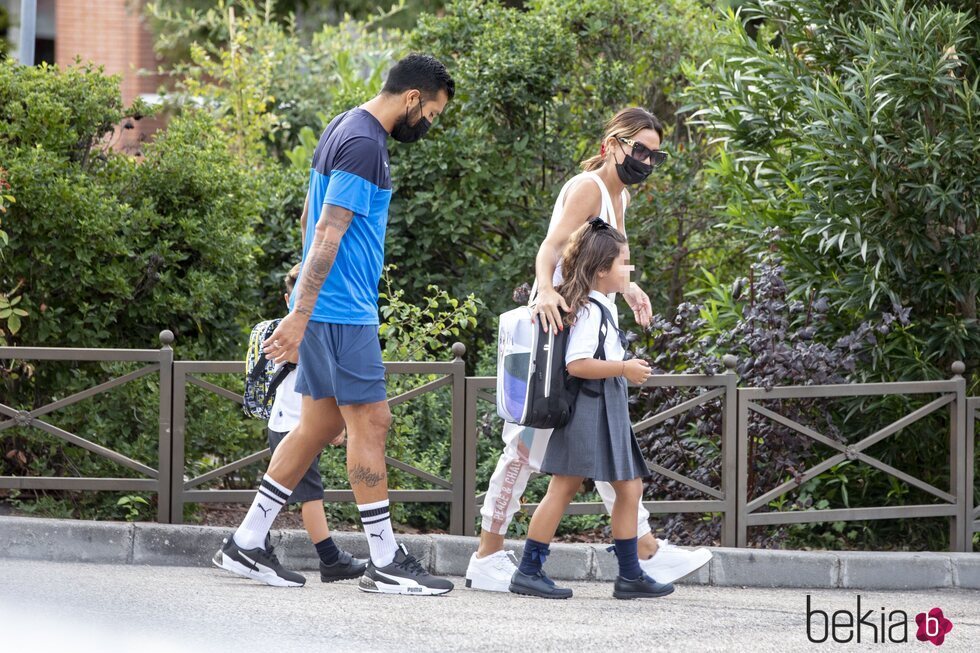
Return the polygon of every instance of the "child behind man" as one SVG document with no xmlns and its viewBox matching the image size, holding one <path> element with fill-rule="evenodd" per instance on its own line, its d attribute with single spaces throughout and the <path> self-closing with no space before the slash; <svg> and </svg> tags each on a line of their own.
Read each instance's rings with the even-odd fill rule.
<svg viewBox="0 0 980 653">
<path fill-rule="evenodd" d="M 287 500 L 287 504 L 301 504 L 301 513 L 304 526 L 318 555 L 321 581 L 326 582 L 358 578 L 365 572 L 367 560 L 352 557 L 349 553 L 338 548 L 332 539 L 325 515 L 323 502 L 324 490 L 317 457 Z M 299 424 L 302 396 L 294 390 L 297 374 L 294 368 L 283 380 L 277 389 L 269 415 L 267 430 L 270 449 L 274 451 L 291 430 Z M 287 306 L 301 268 L 297 263 L 285 276 L 285 299 Z M 235 562 L 225 558 L 219 549 L 213 559 L 214 564 L 225 569 Z M 331 445 L 341 445 L 345 441 L 343 432 Z M 265 549 L 272 551 L 267 538 Z"/>
</svg>

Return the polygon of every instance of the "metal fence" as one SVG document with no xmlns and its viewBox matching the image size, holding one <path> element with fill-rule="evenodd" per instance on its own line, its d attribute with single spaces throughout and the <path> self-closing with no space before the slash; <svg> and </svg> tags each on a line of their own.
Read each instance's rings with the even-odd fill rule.
<svg viewBox="0 0 980 653">
<path fill-rule="evenodd" d="M 766 525 L 908 518 L 948 517 L 950 521 L 950 548 L 956 551 L 966 550 L 970 543 L 965 523 L 968 503 L 966 478 L 967 460 L 973 466 L 972 458 L 968 459 L 965 418 L 966 404 L 966 388 L 961 363 L 953 380 L 941 381 L 761 388 L 739 388 L 738 393 L 738 546 L 746 546 L 748 527 Z M 845 460 L 858 461 L 878 469 L 938 499 L 939 503 L 928 504 L 834 509 L 759 512 L 775 500 Z M 921 394 L 939 394 L 937 398 L 896 421 L 853 444 L 839 442 L 761 405 L 760 400 L 806 399 Z M 751 466 L 749 440 L 753 435 L 749 418 L 750 412 L 772 420 L 835 451 L 833 455 L 803 471 L 794 478 L 752 499 L 748 479 Z M 950 470 L 948 490 L 941 489 L 889 465 L 865 453 L 867 449 L 931 414 L 949 406 L 949 460 Z"/>
<path fill-rule="evenodd" d="M 244 362 L 215 361 L 207 362 L 176 361 L 174 365 L 174 393 L 172 493 L 170 513 L 172 522 L 180 523 L 185 503 L 212 502 L 234 502 L 251 503 L 256 490 L 197 489 L 205 484 L 269 457 L 269 448 L 262 449 L 194 478 L 185 477 L 185 447 L 187 427 L 186 403 L 188 386 L 193 385 L 241 405 L 244 401 L 241 395 L 200 378 L 199 374 L 245 374 Z M 450 503 L 450 532 L 463 532 L 465 498 L 464 491 L 463 437 L 462 420 L 452 421 L 450 479 L 433 475 L 406 462 L 386 456 L 386 464 L 423 480 L 438 489 L 391 490 L 389 494 L 392 501 Z M 393 407 L 450 385 L 453 416 L 461 414 L 464 402 L 465 375 L 464 346 L 458 343 L 453 348 L 454 360 L 450 362 L 386 362 L 386 374 L 421 375 L 438 375 L 436 379 L 388 400 L 389 406 Z M 327 489 L 325 501 L 346 502 L 355 500 L 349 489 Z"/>
<path fill-rule="evenodd" d="M 158 497 L 157 521 L 166 522 L 170 521 L 171 435 L 173 352 L 171 346 L 175 337 L 169 330 L 160 334 L 162 346 L 159 350 L 42 348 L 0 347 L 0 360 L 92 362 L 144 362 L 149 363 L 140 369 L 31 410 L 17 410 L 5 404 L 6 398 L 0 398 L 0 419 L 7 417 L 6 421 L 0 421 L 0 433 L 15 426 L 37 429 L 69 444 L 77 446 L 141 474 L 146 478 L 87 478 L 63 477 L 0 476 L 0 488 L 43 490 L 66 490 L 123 491 L 156 493 Z M 152 467 L 65 430 L 41 418 L 57 410 L 90 398 L 148 375 L 157 375 L 159 380 L 158 469 Z"/>
<path fill-rule="evenodd" d="M 973 534 L 980 531 L 980 511 L 974 496 L 976 423 L 980 418 L 980 397 L 967 398 L 962 362 L 954 364 L 952 380 L 923 382 L 738 389 L 734 357 L 726 357 L 727 373 L 716 375 L 655 375 L 646 382 L 646 387 L 687 387 L 701 390 L 694 397 L 633 424 L 637 434 L 717 399 L 721 414 L 719 487 L 707 486 L 651 460 L 650 469 L 704 495 L 701 499 L 645 502 L 651 513 L 715 513 L 721 515 L 723 545 L 746 546 L 748 528 L 765 525 L 883 519 L 940 517 L 949 519 L 951 550 L 971 551 Z M 256 490 L 208 489 L 201 487 L 269 457 L 269 449 L 262 449 L 192 478 L 186 470 L 187 392 L 191 385 L 241 405 L 242 395 L 200 377 L 205 374 L 244 374 L 244 363 L 237 361 L 173 361 L 173 334 L 163 331 L 160 350 L 25 348 L 0 347 L 0 360 L 128 362 L 149 363 L 139 369 L 31 410 L 19 410 L 0 402 L 0 433 L 15 426 L 36 429 L 138 472 L 143 478 L 101 478 L 0 476 L 0 488 L 47 490 L 123 491 L 158 494 L 157 521 L 179 524 L 186 504 L 205 502 L 251 502 Z M 392 407 L 448 386 L 451 395 L 450 478 L 439 477 L 404 461 L 388 457 L 387 464 L 425 481 L 434 489 L 391 489 L 393 501 L 447 503 L 450 507 L 450 533 L 472 535 L 483 496 L 476 493 L 477 446 L 481 417 L 493 411 L 479 402 L 494 402 L 495 377 L 466 377 L 463 344 L 453 345 L 453 360 L 446 362 L 386 362 L 387 374 L 433 375 L 437 378 L 389 400 Z M 64 430 L 41 417 L 150 374 L 159 378 L 158 464 L 156 468 Z M 772 502 L 846 459 L 867 464 L 939 500 L 931 504 L 774 512 L 765 512 Z M 854 444 L 844 444 L 761 405 L 763 401 L 920 394 L 937 394 L 936 399 Z M 752 498 L 748 484 L 751 429 L 750 413 L 766 418 L 833 450 L 834 454 L 791 479 Z M 923 418 L 949 407 L 949 488 L 939 488 L 868 455 L 866 450 Z M 595 514 L 604 511 L 601 503 L 573 503 L 566 514 Z M 350 489 L 330 489 L 326 501 L 353 501 Z M 533 511 L 537 504 L 525 504 L 525 509 Z"/>
<path fill-rule="evenodd" d="M 668 469 L 654 461 L 647 461 L 650 470 L 700 492 L 706 499 L 688 500 L 645 501 L 644 505 L 652 513 L 720 513 L 722 517 L 722 543 L 726 546 L 735 546 L 736 539 L 735 500 L 734 486 L 736 471 L 736 435 L 735 428 L 736 382 L 734 357 L 726 357 L 727 373 L 713 376 L 679 374 L 675 375 L 651 375 L 642 387 L 687 387 L 702 388 L 702 393 L 678 405 L 650 416 L 633 425 L 634 432 L 638 434 L 714 400 L 720 399 L 722 428 L 717 442 L 721 453 L 720 487 L 711 487 L 693 480 L 674 470 Z M 477 401 L 495 403 L 496 377 L 472 377 L 467 379 L 466 406 L 466 423 L 467 469 L 475 470 L 478 463 L 476 453 L 480 414 Z M 467 534 L 474 534 L 476 516 L 486 494 L 477 495 L 475 485 L 467 487 L 467 495 L 475 498 L 466 514 Z M 606 511 L 602 502 L 574 502 L 567 508 L 566 515 L 599 514 Z M 525 503 L 522 507 L 531 514 L 539 506 L 535 503 Z"/>
<path fill-rule="evenodd" d="M 966 521 L 967 529 L 967 541 L 964 550 L 971 551 L 971 540 L 974 533 L 980 532 L 980 503 L 977 499 L 976 474 L 976 425 L 980 417 L 980 397 L 968 398 L 966 421 L 966 483 L 967 517 Z"/>
</svg>

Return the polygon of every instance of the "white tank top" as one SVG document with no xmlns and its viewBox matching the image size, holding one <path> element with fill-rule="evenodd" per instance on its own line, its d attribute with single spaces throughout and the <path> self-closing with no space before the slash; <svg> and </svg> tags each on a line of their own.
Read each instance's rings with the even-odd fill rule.
<svg viewBox="0 0 980 653">
<path fill-rule="evenodd" d="M 572 186 L 586 178 L 590 179 L 598 185 L 601 195 L 601 204 L 599 218 L 614 228 L 618 229 L 618 223 L 609 192 L 602 180 L 595 172 L 587 171 L 575 176 L 566 182 L 556 199 L 548 230 L 549 235 L 560 220 L 564 206 L 565 197 Z M 556 288 L 563 280 L 562 271 L 562 259 L 560 258 L 556 267 L 553 278 L 553 284 Z M 537 282 L 535 278 L 530 297 L 532 304 L 536 298 L 537 290 Z M 624 187 L 622 196 L 624 219 L 627 205 L 627 192 Z M 615 293 L 608 296 L 614 301 Z"/>
</svg>

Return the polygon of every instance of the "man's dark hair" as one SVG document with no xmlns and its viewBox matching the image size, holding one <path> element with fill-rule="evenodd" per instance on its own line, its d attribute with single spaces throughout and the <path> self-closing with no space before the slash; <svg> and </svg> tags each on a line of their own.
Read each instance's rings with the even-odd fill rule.
<svg viewBox="0 0 980 653">
<path fill-rule="evenodd" d="M 412 89 L 417 89 L 429 98 L 436 96 L 439 91 L 445 91 L 449 100 L 453 99 L 455 92 L 455 83 L 443 64 L 432 56 L 423 54 L 410 54 L 398 62 L 391 70 L 381 92 L 388 94 L 399 94 Z"/>
</svg>

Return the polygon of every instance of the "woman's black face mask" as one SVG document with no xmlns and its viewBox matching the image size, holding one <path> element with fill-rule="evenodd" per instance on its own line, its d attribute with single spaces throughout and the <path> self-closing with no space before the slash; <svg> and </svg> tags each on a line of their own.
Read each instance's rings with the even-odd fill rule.
<svg viewBox="0 0 980 653">
<path fill-rule="evenodd" d="M 398 121 L 392 130 L 391 134 L 394 139 L 400 142 L 407 143 L 412 143 L 417 141 L 424 137 L 431 125 L 430 121 L 426 119 L 422 113 L 422 101 L 419 97 L 419 107 L 420 119 L 413 125 L 409 125 L 409 115 L 410 109 L 407 109 L 404 117 Z"/>
<path fill-rule="evenodd" d="M 617 173 L 621 181 L 627 185 L 633 185 L 638 184 L 644 181 L 649 177 L 653 170 L 654 166 L 650 164 L 644 163 L 635 158 L 631 154 L 627 154 L 620 144 L 620 149 L 623 150 L 625 157 L 622 163 L 617 163 L 616 166 Z"/>
</svg>

